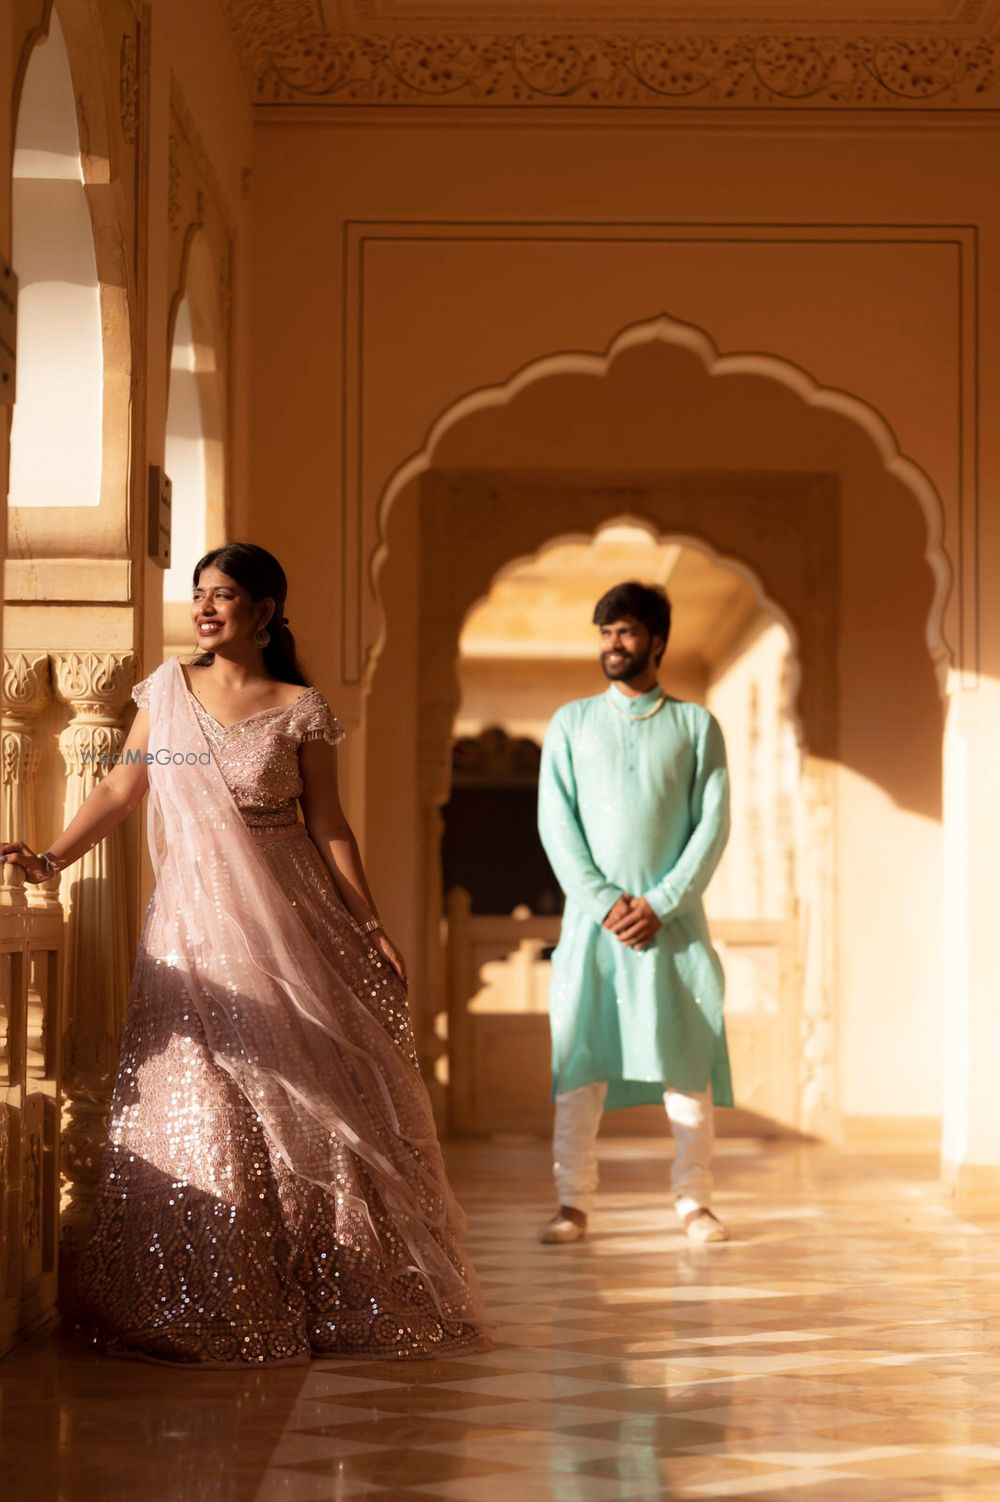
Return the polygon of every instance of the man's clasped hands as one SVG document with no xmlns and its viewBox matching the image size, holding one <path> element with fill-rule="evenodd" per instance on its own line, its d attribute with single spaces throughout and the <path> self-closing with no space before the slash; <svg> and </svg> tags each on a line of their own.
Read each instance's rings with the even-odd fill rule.
<svg viewBox="0 0 1000 1502">
<path fill-rule="evenodd" d="M 625 946 L 640 950 L 647 948 L 656 934 L 663 925 L 645 898 L 622 893 L 604 919 L 602 924 Z"/>
</svg>

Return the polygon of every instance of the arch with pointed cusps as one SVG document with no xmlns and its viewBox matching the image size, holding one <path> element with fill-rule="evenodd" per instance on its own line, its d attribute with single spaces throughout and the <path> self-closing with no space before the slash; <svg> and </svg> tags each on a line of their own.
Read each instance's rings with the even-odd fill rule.
<svg viewBox="0 0 1000 1502">
<path fill-rule="evenodd" d="M 542 913 L 510 915 L 509 905 L 486 908 L 470 904 L 469 893 L 442 882 L 446 924 L 448 1126 L 458 1134 L 513 1130 L 544 1134 L 551 1109 L 546 1093 L 547 1023 L 530 1005 L 542 981 L 538 971 L 525 986 L 526 946 L 541 949 L 555 942 L 560 920 Z M 741 1087 L 740 1110 L 725 1112 L 717 1124 L 724 1134 L 794 1133 L 803 1121 L 818 1125 L 812 1102 L 824 1075 L 822 1094 L 830 1093 L 834 1062 L 827 1048 L 819 1058 L 802 1044 L 812 1036 L 812 1018 L 802 1004 L 805 976 L 799 953 L 803 933 L 797 915 L 813 895 L 798 882 L 802 860 L 795 819 L 786 832 L 794 865 L 790 901 L 779 920 L 756 921 L 748 909 L 734 925 L 712 926 L 724 955 L 736 944 L 735 975 L 757 974 L 776 987 L 759 1013 L 738 1006 L 729 1031 L 730 1052 Z M 735 575 L 748 585 L 758 613 L 742 629 L 757 632 L 764 622 L 781 627 L 786 644 L 779 699 L 781 716 L 802 748 L 805 734 L 797 703 L 801 678 L 797 632 L 785 609 L 770 598 L 760 578 L 741 560 L 725 556 L 697 537 L 672 531 L 664 536 L 648 519 L 631 513 L 611 516 L 591 532 L 578 532 L 549 539 L 535 554 L 514 559 L 500 568 L 490 583 L 490 596 L 527 564 L 545 578 L 547 555 L 566 547 L 595 545 L 607 528 L 631 527 L 657 549 L 676 546 L 697 553 L 719 573 Z M 657 1133 L 663 1112 L 652 1107 L 612 1118 L 607 1132 Z M 488 975 L 521 976 L 519 996 L 527 1011 L 493 1010 L 500 993 L 490 995 Z M 479 971 L 476 954 L 488 934 L 492 945 L 510 944 L 508 968 Z M 422 673 L 445 670 L 449 656 L 432 651 L 422 656 Z M 630 577 L 645 579 L 656 554 L 644 562 L 638 539 Z M 457 667 L 461 646 L 456 642 L 454 715 L 461 715 Z M 672 693 L 685 693 L 673 680 L 668 656 L 663 682 Z M 799 761 L 798 808 L 804 808 L 805 786 Z M 481 602 L 482 596 L 465 614 L 458 634 Z M 665 583 L 678 614 L 672 576 Z M 454 752 L 456 731 L 453 721 L 447 749 Z M 758 1006 L 756 994 L 743 993 L 741 1000 Z M 504 735 L 501 729 L 483 731 L 483 738 Z M 540 579 L 533 588 L 545 593 Z"/>
<path fill-rule="evenodd" d="M 492 577 L 488 588 L 466 607 L 459 628 L 459 636 L 466 621 L 479 605 L 485 602 L 491 589 L 526 564 L 535 562 L 554 549 L 573 544 L 588 545 L 595 541 L 598 532 L 611 527 L 625 526 L 637 528 L 656 544 L 668 542 L 700 553 L 715 567 L 735 572 L 749 585 L 761 610 L 766 612 L 785 629 L 790 643 L 789 675 L 786 686 L 784 710 L 792 722 L 800 749 L 805 747 L 805 731 L 799 704 L 799 693 L 802 681 L 798 635 L 795 624 L 780 601 L 771 597 L 762 579 L 747 562 L 736 556 L 722 553 L 702 537 L 671 528 L 669 537 L 662 537 L 655 523 L 629 511 L 607 517 L 593 530 L 563 533 L 550 537 L 533 553 L 525 553 L 507 560 Z M 457 663 L 454 677 L 456 710 L 459 702 Z"/>
<path fill-rule="evenodd" d="M 435 419 L 419 452 L 409 457 L 391 476 L 380 499 L 377 512 L 377 541 L 369 561 L 370 585 L 378 606 L 377 629 L 367 662 L 366 682 L 370 685 L 384 643 L 387 619 L 379 583 L 388 553 L 390 520 L 397 503 L 439 465 L 450 435 L 470 421 L 511 406 L 537 386 L 569 376 L 606 380 L 617 361 L 633 350 L 652 345 L 690 354 L 713 384 L 746 375 L 772 383 L 797 397 L 804 407 L 846 422 L 870 439 L 876 463 L 909 492 L 923 516 L 926 529 L 924 557 L 935 584 L 926 617 L 925 638 L 942 693 L 953 656 L 945 635 L 945 609 L 954 572 L 944 546 L 944 507 L 935 486 L 921 466 L 902 453 L 889 421 L 872 405 L 854 393 L 822 385 L 800 366 L 770 352 L 721 353 L 706 330 L 663 315 L 622 329 L 602 353 L 570 351 L 540 357 L 513 374 L 506 382 L 465 393 Z"/>
<path fill-rule="evenodd" d="M 713 476 L 655 477 L 630 482 L 626 512 L 622 485 L 576 479 L 547 485 L 542 477 L 464 474 L 440 475 L 426 485 L 422 508 L 421 596 L 440 603 L 422 620 L 419 661 L 418 757 L 424 841 L 425 960 L 426 990 L 440 997 L 445 987 L 440 938 L 439 856 L 443 809 L 451 792 L 451 751 L 460 695 L 458 676 L 459 639 L 466 619 L 495 583 L 525 560 L 568 542 L 588 542 L 606 526 L 627 523 L 641 528 L 661 543 L 674 542 L 696 549 L 717 567 L 733 570 L 750 583 L 763 610 L 786 629 L 791 647 L 787 706 L 805 756 L 804 782 L 810 805 L 828 807 L 833 798 L 821 767 L 835 758 L 837 712 L 835 575 L 810 569 L 809 560 L 832 552 L 836 506 L 827 476 L 769 477 L 770 493 L 797 507 L 806 524 L 795 531 L 775 533 L 771 546 L 747 546 L 747 522 L 767 481 L 725 488 Z M 816 1129 L 830 1116 L 835 1092 L 832 1025 L 817 1032 L 814 1019 L 831 1020 L 832 995 L 816 971 L 820 951 L 813 949 L 813 964 L 803 967 L 800 1025 L 804 1042 L 821 1035 L 823 1049 L 803 1047 L 798 1119 Z M 816 934 L 832 925 L 832 854 L 827 854 L 825 875 L 802 892 Z M 471 556 L 460 516 L 466 505 L 498 507 L 502 521 Z M 515 534 L 523 550 L 512 558 L 508 517 L 522 517 Z M 445 1051 L 430 1028 L 424 1042 L 436 1061 Z M 453 999 L 448 1038 L 460 1039 Z M 462 1083 L 449 1066 L 449 1080 L 460 1090 Z"/>
<path fill-rule="evenodd" d="M 663 316 L 623 329 L 603 353 L 567 352 L 535 360 L 504 383 L 465 394 L 435 420 L 421 449 L 394 472 L 379 506 L 379 540 L 369 560 L 378 627 L 367 665 L 367 717 L 377 736 L 385 730 L 384 696 L 412 695 L 417 786 L 412 874 L 425 896 L 416 980 L 425 1061 L 444 1052 L 435 1023 L 442 995 L 439 869 L 440 810 L 449 793 L 449 754 L 457 697 L 455 663 L 462 620 L 502 569 L 558 540 L 591 535 L 613 520 L 635 520 L 663 538 L 681 538 L 748 575 L 790 632 L 798 657 L 796 710 L 806 762 L 811 891 L 806 961 L 803 1120 L 814 1128 L 836 1115 L 834 1017 L 837 986 L 833 902 L 836 869 L 832 771 L 841 756 L 839 657 L 845 600 L 840 584 L 846 492 L 852 513 L 851 558 L 861 593 L 846 600 L 854 652 L 872 629 L 871 558 L 858 575 L 858 533 L 868 505 L 899 538 L 895 561 L 913 583 L 890 646 L 905 642 L 914 711 L 933 732 L 923 737 L 919 775 L 862 764 L 855 768 L 904 808 L 940 816 L 940 725 L 944 682 L 952 657 L 945 635 L 945 609 L 953 570 L 943 546 L 943 506 L 931 479 L 901 451 L 887 419 L 858 395 L 822 386 L 798 366 L 769 353 L 721 354 L 705 331 Z M 366 807 L 368 846 L 399 851 L 398 818 L 391 838 L 382 826 L 384 788 L 369 769 Z M 415 685 L 403 684 L 388 662 L 404 633 Z M 419 605 L 404 604 L 402 553 L 419 580 Z M 620 438 L 626 463 L 609 462 L 609 432 Z M 870 696 L 878 665 L 872 662 L 867 690 Z"/>
</svg>

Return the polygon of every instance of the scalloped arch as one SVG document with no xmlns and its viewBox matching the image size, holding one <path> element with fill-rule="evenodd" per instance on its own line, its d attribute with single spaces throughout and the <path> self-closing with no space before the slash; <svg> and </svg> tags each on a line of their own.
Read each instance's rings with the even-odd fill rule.
<svg viewBox="0 0 1000 1502">
<path fill-rule="evenodd" d="M 604 379 L 617 358 L 625 352 L 655 342 L 695 354 L 712 379 L 746 374 L 769 380 L 792 392 L 808 407 L 826 411 L 855 425 L 869 438 L 884 469 L 910 492 L 923 514 L 926 527 L 924 555 L 935 585 L 925 627 L 925 640 L 943 693 L 953 655 L 944 635 L 944 609 L 952 581 L 952 568 L 943 544 L 943 504 L 926 471 L 902 452 L 890 424 L 876 408 L 852 392 L 819 384 L 803 367 L 770 352 L 721 353 L 706 330 L 664 315 L 627 326 L 617 334 L 603 352 L 569 351 L 546 355 L 523 366 L 502 384 L 479 388 L 461 396 L 432 422 L 421 450 L 409 458 L 393 473 L 382 495 L 377 512 L 377 542 L 370 559 L 370 582 L 380 613 L 380 635 L 369 657 L 367 681 L 382 651 L 385 622 L 378 580 L 388 552 L 386 533 L 391 509 L 405 489 L 433 466 L 435 452 L 444 437 L 467 418 L 505 406 L 535 384 L 563 375 L 582 375 Z"/>
<path fill-rule="evenodd" d="M 672 528 L 665 532 L 647 518 L 626 512 L 612 514 L 598 529 L 587 528 L 576 531 L 561 530 L 536 549 L 515 555 L 493 576 L 493 585 L 523 565 L 543 557 L 549 552 L 569 544 L 577 543 L 587 545 L 593 543 L 606 528 L 627 525 L 640 529 L 655 543 L 671 542 L 700 553 L 714 566 L 738 574 L 751 588 L 759 604 L 786 632 L 790 644 L 789 663 L 790 668 L 784 707 L 793 725 L 799 747 L 805 749 L 804 725 L 798 706 L 798 694 L 802 676 L 799 633 L 795 623 L 782 604 L 768 590 L 760 576 L 746 561 L 717 546 L 705 537 Z M 479 594 L 465 608 L 462 627 L 476 608 L 489 597 L 487 591 Z"/>
</svg>

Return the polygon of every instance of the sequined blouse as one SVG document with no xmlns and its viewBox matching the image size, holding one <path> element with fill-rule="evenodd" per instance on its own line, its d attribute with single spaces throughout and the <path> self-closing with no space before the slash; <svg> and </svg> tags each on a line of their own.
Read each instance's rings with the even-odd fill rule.
<svg viewBox="0 0 1000 1502">
<path fill-rule="evenodd" d="M 288 705 L 261 710 L 226 727 L 211 716 L 194 694 L 189 691 L 190 701 L 216 762 L 248 827 L 257 829 L 294 825 L 298 820 L 297 803 L 303 791 L 299 754 L 302 743 L 320 738 L 336 746 L 346 735 L 321 692 L 310 686 Z M 134 687 L 131 695 L 139 708 L 148 708 L 151 674 Z"/>
</svg>

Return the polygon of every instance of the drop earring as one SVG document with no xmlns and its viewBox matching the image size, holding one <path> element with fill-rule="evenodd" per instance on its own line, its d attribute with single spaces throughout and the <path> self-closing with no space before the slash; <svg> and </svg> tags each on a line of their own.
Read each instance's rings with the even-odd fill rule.
<svg viewBox="0 0 1000 1502">
<path fill-rule="evenodd" d="M 271 637 L 263 623 L 257 627 L 253 637 L 253 642 L 255 646 L 262 649 L 267 647 L 270 643 Z"/>
</svg>

